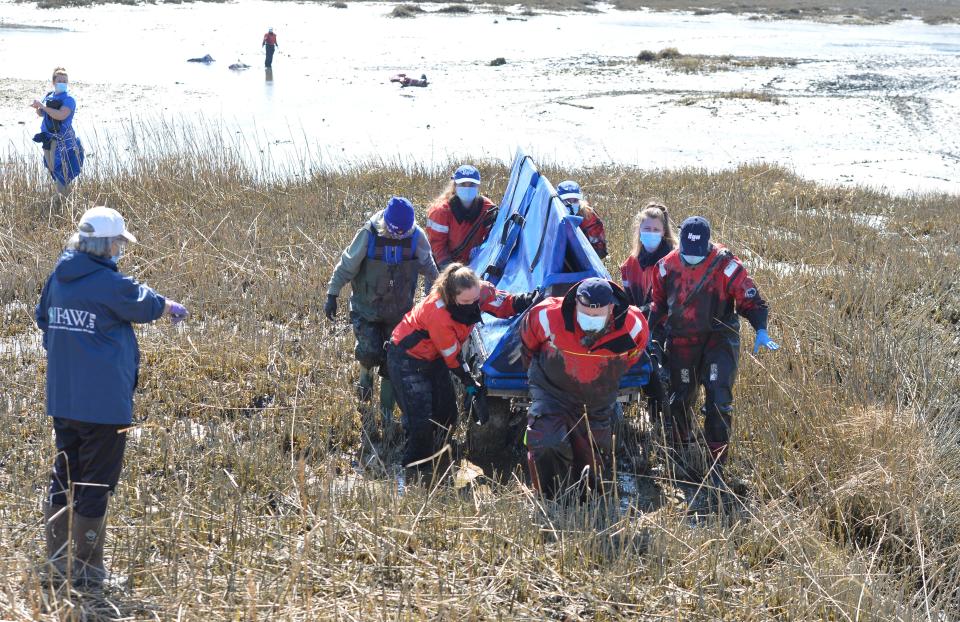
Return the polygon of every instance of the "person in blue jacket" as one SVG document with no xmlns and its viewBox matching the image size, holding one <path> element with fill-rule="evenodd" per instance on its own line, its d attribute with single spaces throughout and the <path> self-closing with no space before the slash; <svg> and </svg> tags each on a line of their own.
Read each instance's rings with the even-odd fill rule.
<svg viewBox="0 0 960 622">
<path fill-rule="evenodd" d="M 42 100 L 34 100 L 31 105 L 42 119 L 40 131 L 32 140 L 42 144 L 44 155 L 44 164 L 55 182 L 58 195 L 63 196 L 67 194 L 69 185 L 81 172 L 84 159 L 83 148 L 73 129 L 72 123 L 77 107 L 76 100 L 69 94 L 68 77 L 66 70 L 62 67 L 56 67 L 52 77 L 52 90 L 46 94 Z"/>
<path fill-rule="evenodd" d="M 36 323 L 43 333 L 43 346 L 47 353 L 46 388 L 47 414 L 52 417 L 57 453 L 44 506 L 46 547 L 53 582 L 66 575 L 67 552 L 72 539 L 74 566 L 71 573 L 77 587 L 98 588 L 108 576 L 103 561 L 108 497 L 119 480 L 126 440 L 125 429 L 132 424 L 133 395 L 137 385 L 140 355 L 132 323 L 147 323 L 168 315 L 175 325 L 187 317 L 186 307 L 162 296 L 119 271 L 117 264 L 127 244 L 137 241 L 127 230 L 123 218 L 116 210 L 101 206 L 88 209 L 80 219 L 78 231 L 71 239 L 44 286 L 35 313 Z"/>
</svg>

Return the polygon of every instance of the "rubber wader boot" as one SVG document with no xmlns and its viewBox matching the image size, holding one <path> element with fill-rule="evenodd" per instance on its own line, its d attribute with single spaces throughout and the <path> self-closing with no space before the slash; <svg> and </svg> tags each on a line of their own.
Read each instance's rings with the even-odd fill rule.
<svg viewBox="0 0 960 622">
<path fill-rule="evenodd" d="M 395 404 L 395 398 L 392 383 L 388 378 L 381 378 L 380 391 L 380 400 L 382 420 L 382 424 L 385 429 L 393 424 L 393 415 Z"/>
<path fill-rule="evenodd" d="M 75 513 L 73 520 L 74 559 L 73 578 L 74 586 L 79 589 L 96 590 L 101 588 L 108 574 L 105 568 L 103 559 L 106 534 L 106 515 L 99 517 L 91 518 Z"/>
<path fill-rule="evenodd" d="M 357 397 L 360 404 L 368 403 L 372 400 L 373 384 L 373 373 L 371 369 L 366 367 L 361 367 L 360 376 L 357 386 Z"/>
<path fill-rule="evenodd" d="M 52 505 L 47 501 L 43 504 L 45 532 L 47 565 L 45 573 L 45 582 L 51 584 L 58 584 L 64 580 L 66 576 L 69 536 L 69 514 L 64 505 Z"/>
</svg>

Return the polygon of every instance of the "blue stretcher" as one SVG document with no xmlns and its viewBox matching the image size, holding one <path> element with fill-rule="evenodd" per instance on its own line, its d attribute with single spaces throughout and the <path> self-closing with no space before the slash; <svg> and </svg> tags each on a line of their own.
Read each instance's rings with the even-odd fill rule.
<svg viewBox="0 0 960 622">
<path fill-rule="evenodd" d="M 497 219 L 485 241 L 472 253 L 470 267 L 482 278 L 511 293 L 525 293 L 539 288 L 546 296 L 563 296 L 576 282 L 591 277 L 611 278 L 608 271 L 580 229 L 582 218 L 570 215 L 547 178 L 540 173 L 531 157 L 518 149 Z M 510 319 L 500 319 L 484 313 L 482 323 L 475 328 L 466 348 L 467 359 L 475 369 L 479 367 L 488 396 L 522 398 L 528 394 L 527 376 L 520 360 L 519 324 L 523 315 Z M 635 395 L 649 380 L 650 362 L 645 357 L 621 380 L 621 397 Z"/>
</svg>

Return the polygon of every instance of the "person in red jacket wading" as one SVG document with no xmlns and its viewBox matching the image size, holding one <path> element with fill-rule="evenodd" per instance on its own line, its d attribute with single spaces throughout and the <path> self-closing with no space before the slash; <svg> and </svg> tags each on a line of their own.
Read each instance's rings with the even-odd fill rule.
<svg viewBox="0 0 960 622">
<path fill-rule="evenodd" d="M 767 334 L 768 307 L 740 260 L 724 247 L 710 242 L 711 231 L 709 222 L 703 217 L 690 217 L 681 226 L 679 248 L 671 252 L 658 263 L 653 283 L 650 322 L 656 329 L 662 326 L 666 334 L 667 359 L 670 375 L 670 411 L 672 423 L 671 438 L 673 448 L 682 455 L 693 442 L 694 405 L 700 384 L 704 389 L 704 436 L 713 464 L 710 473 L 710 482 L 721 491 L 728 489 L 723 474 L 733 415 L 733 388 L 739 361 L 739 315 L 744 316 L 756 330 L 755 355 L 762 348 L 776 351 L 779 347 Z"/>
<path fill-rule="evenodd" d="M 265 49 L 266 54 L 265 63 L 266 68 L 272 68 L 272 62 L 275 51 L 278 46 L 277 37 L 272 27 L 270 27 L 264 36 L 262 45 Z"/>
<path fill-rule="evenodd" d="M 442 270 L 445 266 L 453 262 L 468 264 L 471 258 L 471 251 L 484 241 L 496 219 L 498 209 L 490 199 L 478 193 L 481 180 L 480 172 L 473 166 L 463 165 L 455 171 L 447 188 L 434 202 L 428 211 L 427 230 L 429 240 L 438 268 Z"/>
<path fill-rule="evenodd" d="M 583 197 L 580 185 L 576 181 L 568 180 L 560 183 L 557 187 L 558 198 L 566 205 L 570 214 L 575 216 L 579 216 L 583 219 L 580 225 L 581 230 L 599 257 L 603 260 L 608 254 L 604 223 L 596 212 Z"/>
<path fill-rule="evenodd" d="M 630 305 L 625 292 L 615 284 L 602 278 L 589 278 L 574 286 L 563 298 L 551 297 L 533 306 L 522 321 L 521 334 L 523 358 L 527 366 L 532 403 L 529 409 L 526 439 L 531 477 L 535 488 L 547 497 L 556 497 L 566 485 L 583 479 L 592 489 L 598 488 L 601 469 L 608 467 L 612 452 L 612 421 L 622 376 L 642 358 L 649 335 L 647 322 L 638 309 Z"/>
<path fill-rule="evenodd" d="M 483 312 L 502 318 L 512 317 L 530 306 L 537 293 L 510 295 L 481 280 L 469 267 L 453 262 L 444 269 L 434 283 L 432 293 L 405 315 L 393 332 L 388 347 L 387 362 L 406 436 L 403 463 L 415 475 L 429 476 L 433 465 L 427 459 L 441 447 L 444 439 L 456 424 L 458 412 L 451 374 L 458 377 L 465 389 L 469 403 L 474 404 L 479 387 L 462 355 L 462 346 Z"/>
</svg>

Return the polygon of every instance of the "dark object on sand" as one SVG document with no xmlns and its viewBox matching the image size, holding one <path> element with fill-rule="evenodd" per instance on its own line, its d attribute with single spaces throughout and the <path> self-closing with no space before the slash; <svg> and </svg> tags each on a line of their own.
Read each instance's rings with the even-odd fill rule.
<svg viewBox="0 0 960 622">
<path fill-rule="evenodd" d="M 389 16 L 395 18 L 413 18 L 417 15 L 425 12 L 420 6 L 413 4 L 403 4 L 395 6 Z"/>
<path fill-rule="evenodd" d="M 229 65 L 228 69 L 236 71 L 243 70 L 250 68 L 250 66 L 246 64 L 241 62 L 238 59 L 239 62 Z"/>
<path fill-rule="evenodd" d="M 207 64 L 215 62 L 212 56 L 208 54 L 202 57 L 191 58 L 186 62 L 191 62 Z"/>
<path fill-rule="evenodd" d="M 505 65 L 507 61 L 504 57 L 498 57 L 491 61 L 490 60 L 489 66 L 491 66 L 496 67 Z"/>
<path fill-rule="evenodd" d="M 421 75 L 420 79 L 410 78 L 406 74 L 402 73 L 394 76 L 389 80 L 392 82 L 396 82 L 400 84 L 401 88 L 408 87 L 427 87 L 429 83 L 425 74 Z"/>
</svg>

